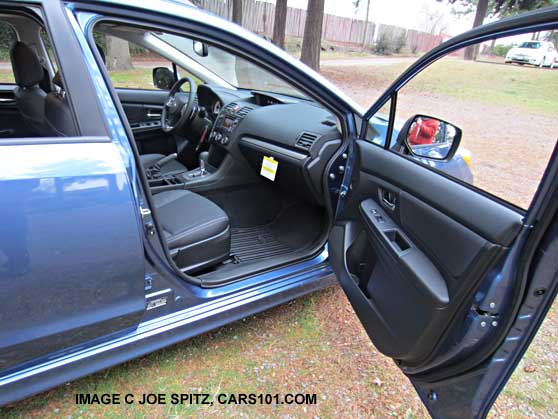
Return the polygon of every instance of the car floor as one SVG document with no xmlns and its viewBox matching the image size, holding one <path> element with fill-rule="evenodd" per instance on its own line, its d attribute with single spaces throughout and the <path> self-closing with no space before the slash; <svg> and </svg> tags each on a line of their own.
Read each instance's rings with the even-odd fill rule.
<svg viewBox="0 0 558 419">
<path fill-rule="evenodd" d="M 315 249 L 324 240 L 327 229 L 327 218 L 325 208 L 310 204 L 291 194 L 265 184 L 246 188 L 215 193 L 203 194 L 226 211 L 229 217 L 231 229 L 231 257 L 223 263 L 209 270 L 197 274 L 207 280 L 217 276 L 232 275 L 239 272 L 248 273 L 252 267 L 255 271 L 265 265 L 269 267 L 276 263 L 285 262 L 290 258 L 298 258 Z"/>
</svg>

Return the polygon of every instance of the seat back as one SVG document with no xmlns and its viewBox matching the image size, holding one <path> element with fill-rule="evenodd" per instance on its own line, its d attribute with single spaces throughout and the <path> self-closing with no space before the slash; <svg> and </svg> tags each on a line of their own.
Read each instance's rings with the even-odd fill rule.
<svg viewBox="0 0 558 419">
<path fill-rule="evenodd" d="M 40 135 L 47 135 L 47 129 L 45 123 L 45 112 L 46 92 L 39 87 L 39 83 L 43 80 L 44 75 L 43 68 L 36 54 L 29 46 L 22 42 L 16 42 L 10 52 L 10 56 L 14 75 L 17 86 L 14 91 L 14 95 L 17 106 L 24 120 L 31 130 Z"/>
<path fill-rule="evenodd" d="M 46 96 L 45 113 L 45 119 L 52 136 L 53 135 L 70 137 L 79 135 L 75 126 L 67 99 L 63 91 L 58 92 L 51 92 Z"/>
</svg>

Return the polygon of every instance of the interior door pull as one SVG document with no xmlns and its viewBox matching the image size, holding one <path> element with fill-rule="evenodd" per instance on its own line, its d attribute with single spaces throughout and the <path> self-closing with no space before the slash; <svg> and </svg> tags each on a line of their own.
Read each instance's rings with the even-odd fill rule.
<svg viewBox="0 0 558 419">
<path fill-rule="evenodd" d="M 161 113 L 156 111 L 151 111 L 150 109 L 147 113 L 147 117 L 150 118 L 161 118 Z"/>
<path fill-rule="evenodd" d="M 396 206 L 396 197 L 395 193 L 387 190 L 382 190 L 381 194 L 382 198 L 382 204 L 386 207 L 391 210 L 394 210 Z"/>
</svg>

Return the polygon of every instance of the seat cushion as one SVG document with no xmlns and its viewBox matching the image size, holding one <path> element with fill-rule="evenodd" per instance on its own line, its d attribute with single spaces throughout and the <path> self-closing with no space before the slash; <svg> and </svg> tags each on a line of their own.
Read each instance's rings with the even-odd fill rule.
<svg viewBox="0 0 558 419">
<path fill-rule="evenodd" d="M 175 172 L 179 173 L 187 171 L 187 168 L 181 163 L 175 159 L 173 159 L 163 165 L 160 170 L 160 174 L 163 176 L 168 173 Z M 151 153 L 151 154 L 140 155 L 140 161 L 144 169 L 149 168 L 157 162 L 166 156 L 162 154 Z"/>
<path fill-rule="evenodd" d="M 183 190 L 172 190 L 159 193 L 153 196 L 157 217 L 163 229 L 168 246 L 178 265 L 186 270 L 203 267 L 216 263 L 228 258 L 230 251 L 230 238 L 229 219 L 226 213 L 218 206 L 208 199 L 189 191 Z"/>
</svg>

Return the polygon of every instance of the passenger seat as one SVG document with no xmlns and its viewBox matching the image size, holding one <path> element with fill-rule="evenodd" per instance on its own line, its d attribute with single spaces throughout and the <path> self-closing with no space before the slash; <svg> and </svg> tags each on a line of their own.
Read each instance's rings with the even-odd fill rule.
<svg viewBox="0 0 558 419">
<path fill-rule="evenodd" d="M 171 254 L 180 268 L 185 272 L 197 270 L 216 264 L 228 258 L 230 253 L 231 237 L 228 216 L 220 207 L 206 198 L 186 190 L 173 190 L 161 192 L 153 196 L 157 217 L 162 227 Z"/>
</svg>

